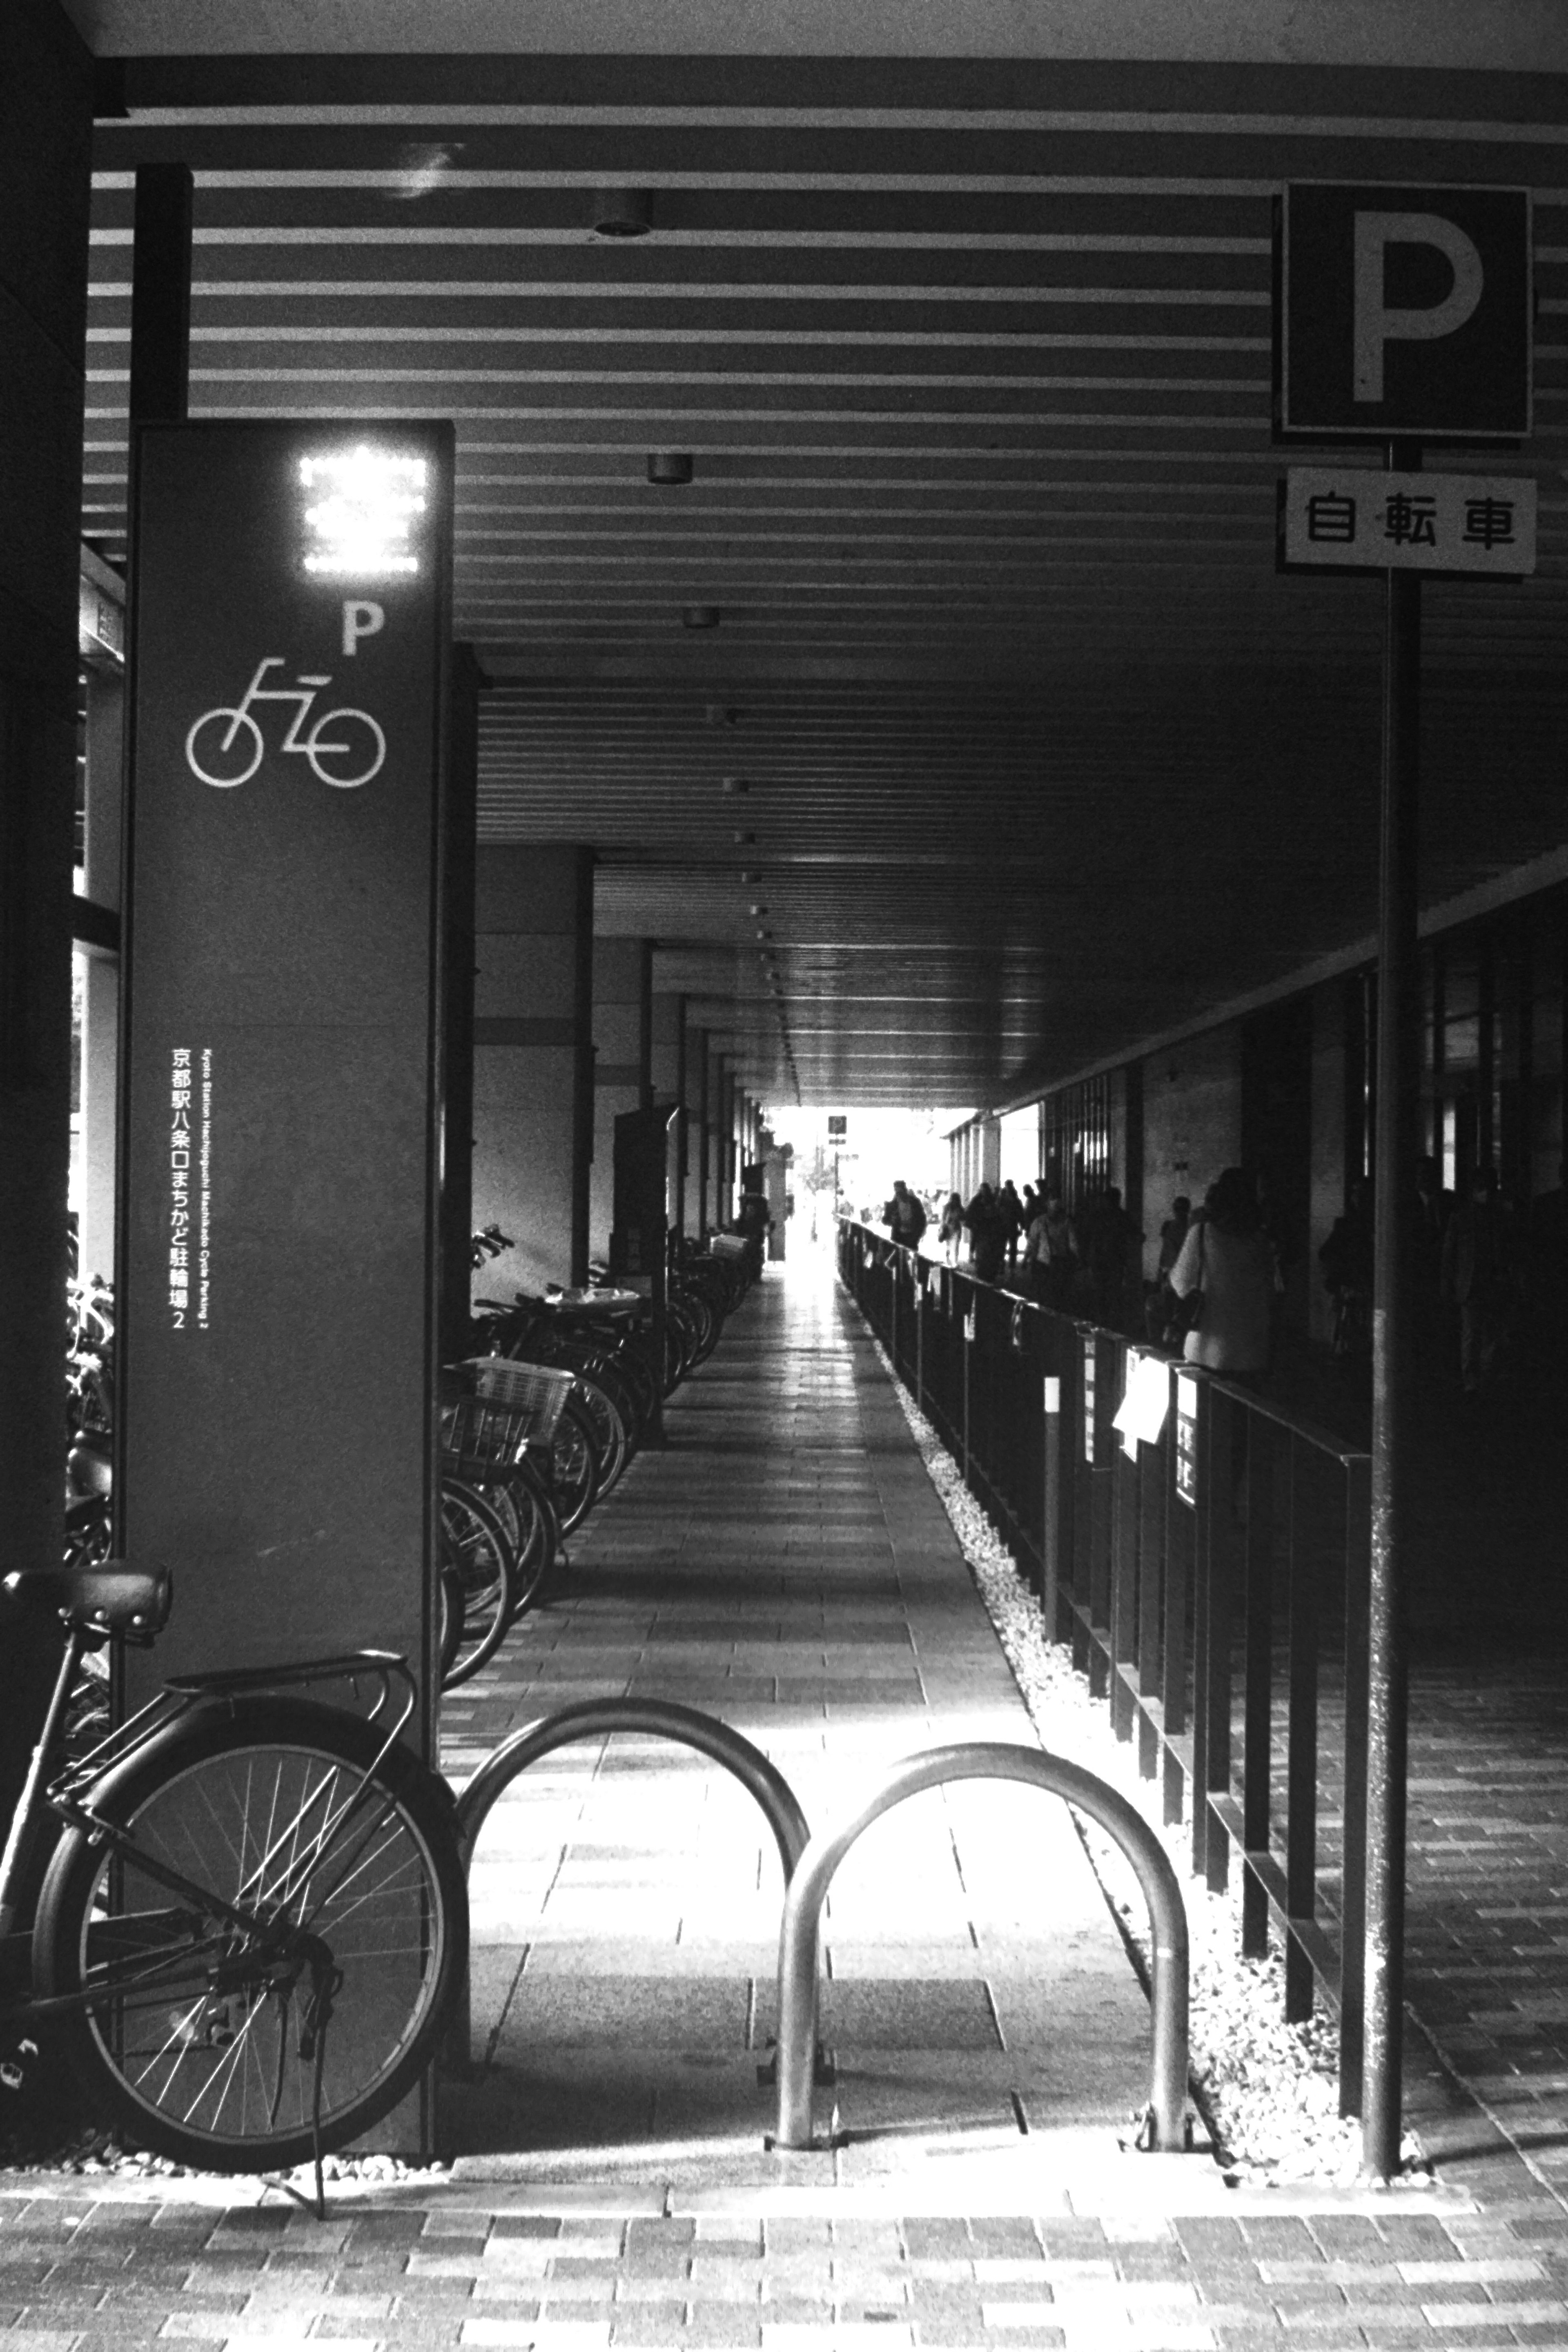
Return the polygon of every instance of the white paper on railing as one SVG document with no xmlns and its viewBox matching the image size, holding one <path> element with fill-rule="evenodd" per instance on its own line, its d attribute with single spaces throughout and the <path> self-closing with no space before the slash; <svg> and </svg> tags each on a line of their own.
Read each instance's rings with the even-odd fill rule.
<svg viewBox="0 0 1568 2352">
<path fill-rule="evenodd" d="M 1169 1405 L 1169 1366 L 1165 1360 L 1130 1349 L 1127 1357 L 1127 1378 L 1123 1399 L 1114 1417 L 1113 1427 L 1121 1433 L 1124 1449 L 1130 1457 L 1135 1458 L 1139 1442 L 1156 1443 L 1163 1427 Z"/>
</svg>

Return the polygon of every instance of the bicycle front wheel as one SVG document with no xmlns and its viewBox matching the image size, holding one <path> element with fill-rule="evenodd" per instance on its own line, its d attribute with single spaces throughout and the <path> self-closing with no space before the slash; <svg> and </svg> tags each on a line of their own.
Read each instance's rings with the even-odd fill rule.
<svg viewBox="0 0 1568 2352">
<path fill-rule="evenodd" d="M 441 1781 L 355 1717 L 296 1699 L 240 1696 L 195 1710 L 116 1768 L 89 1794 L 91 1813 L 120 1833 L 105 1840 L 75 1827 L 61 1837 L 42 1890 L 33 1940 L 34 1983 L 43 1997 L 87 1995 L 85 2009 L 65 2015 L 62 2041 L 89 2096 L 148 2148 L 195 2166 L 227 2172 L 287 2168 L 312 2156 L 319 2060 L 321 2148 L 350 2145 L 394 2106 L 429 2061 L 467 1960 L 467 1900 L 449 1799 Z M 318 1982 L 307 1962 L 283 1947 L 287 1933 L 301 1932 L 338 1973 L 324 2035 L 310 2031 Z"/>
</svg>

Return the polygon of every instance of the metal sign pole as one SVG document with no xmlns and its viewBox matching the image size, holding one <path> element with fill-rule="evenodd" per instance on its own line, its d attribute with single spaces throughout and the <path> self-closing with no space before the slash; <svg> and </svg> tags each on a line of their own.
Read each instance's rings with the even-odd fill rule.
<svg viewBox="0 0 1568 2352">
<path fill-rule="evenodd" d="M 1419 573 L 1391 569 L 1386 572 L 1374 1156 L 1373 1406 L 1372 1433 L 1363 2126 L 1363 2168 L 1383 2180 L 1398 2173 L 1402 2131 L 1402 2049 L 1405 1903 L 1407 1653 L 1404 1591 L 1414 1364 L 1409 1240 L 1417 1142 L 1421 1010 L 1416 887 L 1421 587 Z M 1389 470 L 1419 468 L 1420 446 L 1391 442 L 1386 454 Z"/>
<path fill-rule="evenodd" d="M 1535 571 L 1535 488 L 1526 477 L 1436 475 L 1417 484 L 1392 478 L 1421 471 L 1421 442 L 1517 443 L 1532 430 L 1532 200 L 1529 189 L 1303 181 L 1287 185 L 1276 215 L 1275 426 L 1282 441 L 1381 442 L 1386 470 L 1379 497 L 1363 467 L 1294 468 L 1281 488 L 1281 564 L 1384 570 L 1385 601 L 1374 1164 L 1373 1410 L 1371 1469 L 1365 1839 L 1363 2162 L 1368 2176 L 1386 2180 L 1400 2168 L 1407 1657 L 1404 1604 L 1415 1356 L 1411 1251 L 1419 1128 L 1422 1024 L 1416 879 L 1421 572 L 1521 578 Z"/>
</svg>

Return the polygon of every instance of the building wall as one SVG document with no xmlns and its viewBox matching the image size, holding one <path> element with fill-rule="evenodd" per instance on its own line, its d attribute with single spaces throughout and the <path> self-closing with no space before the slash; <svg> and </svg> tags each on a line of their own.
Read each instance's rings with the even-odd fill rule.
<svg viewBox="0 0 1568 2352">
<path fill-rule="evenodd" d="M 1242 1069 L 1240 1028 L 1234 1023 L 1189 1039 L 1144 1059 L 1142 1067 L 1143 1118 L 1143 1210 L 1145 1273 L 1152 1276 L 1157 1258 L 1159 1228 L 1175 1194 L 1186 1193 L 1196 1207 L 1222 1169 L 1240 1160 L 1242 1141 Z"/>
<path fill-rule="evenodd" d="M 1034 1183 L 1040 1173 L 1040 1128 L 1039 1105 L 1033 1104 L 1019 1111 L 1005 1115 L 998 1122 L 1000 1144 L 1000 1172 L 1003 1181 L 1011 1180 L 1021 1193 L 1026 1183 Z"/>
</svg>

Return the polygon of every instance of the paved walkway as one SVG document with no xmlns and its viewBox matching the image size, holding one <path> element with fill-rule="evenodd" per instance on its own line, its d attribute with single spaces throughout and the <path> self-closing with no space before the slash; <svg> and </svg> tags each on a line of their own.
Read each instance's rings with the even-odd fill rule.
<svg viewBox="0 0 1568 2352">
<path fill-rule="evenodd" d="M 767 1751 L 817 1825 L 900 1755 L 959 1738 L 1038 1743 L 890 1389 L 821 1264 L 794 1282 L 768 1281 L 670 1413 L 670 1449 L 637 1463 L 574 1551 L 575 1571 L 563 1601 L 519 1626 L 487 1677 L 447 1708 L 446 1769 L 458 1780 L 509 1729 L 574 1698 L 628 1695 L 681 1700 L 717 1714 Z M 782 1875 L 763 1817 L 726 1775 L 669 1744 L 621 1738 L 560 1752 L 520 1780 L 490 1816 L 474 1866 L 476 2083 L 449 2100 L 447 2124 L 463 2147 L 519 2158 L 534 2179 L 604 2170 L 705 2181 L 721 2156 L 727 2179 L 775 2179 L 779 2166 L 761 2147 L 770 2111 L 756 2079 L 772 2032 Z M 825 2039 L 838 2053 L 837 2118 L 849 2141 L 839 2158 L 796 2161 L 795 2173 L 844 2179 L 907 2161 L 911 2137 L 927 2149 L 1014 2146 L 1033 2127 L 1121 2124 L 1148 2095 L 1148 2011 L 1063 1806 L 994 1782 L 926 1793 L 878 1823 L 841 1869 L 826 1914 Z"/>
<path fill-rule="evenodd" d="M 129 2352 L 177 2340 L 317 2352 L 744 2347 L 765 2352 L 1059 2345 L 1078 2352 L 1568 2343 L 1568 2211 L 1548 2183 L 1566 2085 L 1557 1763 L 1494 1735 L 1483 1686 L 1456 1664 L 1441 1707 L 1416 1723 L 1414 1933 L 1426 1981 L 1441 1986 L 1494 2095 L 1533 2103 L 1535 2171 L 1417 2044 L 1411 2085 L 1446 2178 L 1430 2192 L 1231 2191 L 1205 2159 L 1121 2154 L 1116 2126 L 1145 2089 L 1148 2016 L 1061 1809 L 1022 1791 L 975 1786 L 925 1795 L 875 1828 L 845 1866 L 826 1924 L 827 2026 L 839 2079 L 820 2099 L 849 2137 L 836 2153 L 777 2159 L 761 2149 L 778 1878 L 770 1840 L 731 1782 L 679 1750 L 626 1740 L 563 1751 L 519 1784 L 492 1817 L 476 1867 L 475 2074 L 449 2093 L 447 2122 L 460 2153 L 450 2176 L 338 2186 L 324 2226 L 286 2192 L 252 2183 L 0 2175 L 0 2352 Z M 448 1709 L 449 1768 L 460 1778 L 511 1725 L 571 1698 L 630 1690 L 681 1698 L 721 1715 L 769 1749 L 818 1822 L 888 1758 L 940 1739 L 1034 1737 L 870 1347 L 811 1264 L 747 1303 L 714 1360 L 675 1403 L 669 1452 L 640 1462 L 579 1542 L 571 1595 L 518 1630 L 489 1676 Z M 1544 1675 L 1535 1696 L 1547 1741 L 1561 1732 Z"/>
</svg>

